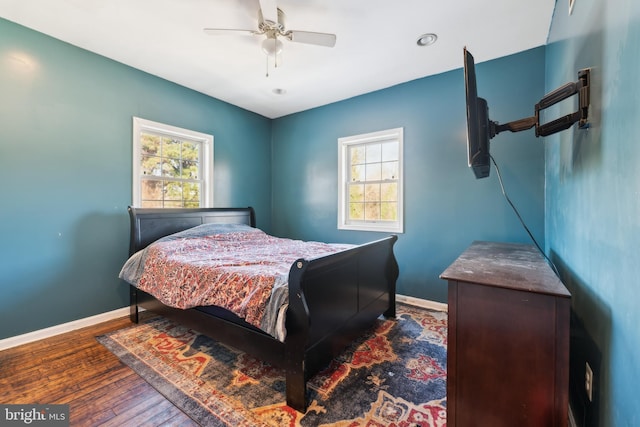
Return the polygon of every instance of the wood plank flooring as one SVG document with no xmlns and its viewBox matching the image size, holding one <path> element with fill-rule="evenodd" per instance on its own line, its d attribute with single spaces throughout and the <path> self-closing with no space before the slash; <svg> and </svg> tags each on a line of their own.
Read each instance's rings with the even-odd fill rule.
<svg viewBox="0 0 640 427">
<path fill-rule="evenodd" d="M 70 425 L 77 426 L 198 426 L 193 421 L 100 344 L 96 341 L 95 336 L 132 325 L 126 317 L 6 350 L 0 352 L 0 404 L 70 404 Z"/>
</svg>

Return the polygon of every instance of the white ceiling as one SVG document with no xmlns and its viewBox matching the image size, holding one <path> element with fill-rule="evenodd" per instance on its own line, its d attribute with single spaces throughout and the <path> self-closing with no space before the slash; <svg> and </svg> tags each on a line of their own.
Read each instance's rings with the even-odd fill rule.
<svg viewBox="0 0 640 427">
<path fill-rule="evenodd" d="M 386 0 L 276 0 L 286 15 L 286 29 L 335 33 L 338 39 L 334 48 L 285 41 L 278 69 L 270 62 L 266 78 L 267 58 L 260 49 L 261 36 L 209 36 L 202 31 L 205 27 L 257 29 L 258 0 L 0 0 L 0 17 L 7 19 L 80 47 L 270 118 L 274 118 L 334 102 L 408 81 L 462 67 L 462 49 L 466 44 L 478 63 L 545 44 L 556 0 Z M 437 33 L 437 43 L 429 47 L 418 47 L 416 41 L 423 33 Z M 287 92 L 279 96 L 272 91 L 278 87 Z"/>
</svg>

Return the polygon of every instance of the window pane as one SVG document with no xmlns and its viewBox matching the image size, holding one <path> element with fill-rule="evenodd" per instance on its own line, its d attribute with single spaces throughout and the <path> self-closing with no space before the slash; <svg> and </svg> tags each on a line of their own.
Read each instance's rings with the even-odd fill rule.
<svg viewBox="0 0 640 427">
<path fill-rule="evenodd" d="M 382 163 L 382 180 L 396 180 L 398 177 L 398 162 L 396 161 L 391 161 L 393 162 L 388 162 Z"/>
<path fill-rule="evenodd" d="M 397 203 L 393 202 L 381 202 L 381 219 L 384 220 L 393 221 L 397 220 Z"/>
<path fill-rule="evenodd" d="M 165 201 L 163 205 L 164 208 L 182 208 L 183 206 L 183 204 L 181 200 L 179 201 Z"/>
<path fill-rule="evenodd" d="M 397 183 L 386 183 L 381 185 L 381 196 L 380 201 L 392 201 L 394 202 L 398 200 L 398 196 L 397 191 L 398 187 Z"/>
<path fill-rule="evenodd" d="M 164 200 L 182 200 L 182 184 L 179 182 L 174 182 L 170 181 L 165 183 L 164 191 Z"/>
<path fill-rule="evenodd" d="M 381 160 L 381 145 L 379 144 L 372 144 L 366 146 L 366 162 L 369 163 L 380 162 Z"/>
<path fill-rule="evenodd" d="M 359 165 L 357 166 L 352 166 L 351 169 L 351 182 L 357 182 L 364 181 L 365 179 L 365 166 L 363 165 Z"/>
<path fill-rule="evenodd" d="M 369 181 L 380 180 L 382 176 L 382 170 L 381 163 L 375 163 L 373 164 L 367 164 L 366 167 L 366 180 Z"/>
<path fill-rule="evenodd" d="M 141 162 L 142 164 L 142 174 L 152 176 L 161 176 L 161 158 L 154 156 L 142 156 Z"/>
<path fill-rule="evenodd" d="M 162 176 L 176 178 L 180 178 L 180 161 L 176 159 L 169 159 L 165 158 L 162 163 Z"/>
<path fill-rule="evenodd" d="M 187 201 L 191 202 L 195 202 L 199 206 L 200 196 L 200 185 L 197 183 L 183 183 L 183 198 L 186 204 Z"/>
<path fill-rule="evenodd" d="M 380 200 L 380 184 L 369 184 L 365 185 L 365 201 L 370 202 L 376 201 L 376 202 Z"/>
<path fill-rule="evenodd" d="M 364 146 L 352 146 L 349 150 L 350 160 L 350 164 L 353 165 L 361 164 L 365 163 L 365 150 Z"/>
<path fill-rule="evenodd" d="M 183 141 L 182 146 L 182 156 L 181 156 L 183 160 L 191 160 L 196 161 L 199 157 L 199 150 L 200 144 L 188 141 Z"/>
<path fill-rule="evenodd" d="M 181 148 L 181 141 L 170 138 L 165 137 L 161 139 L 163 144 L 162 149 L 162 156 L 166 158 L 178 159 L 182 156 L 180 154 Z"/>
<path fill-rule="evenodd" d="M 141 136 L 141 149 L 142 154 L 160 155 L 160 136 L 144 133 Z"/>
<path fill-rule="evenodd" d="M 182 160 L 182 168 L 181 172 L 180 177 L 184 179 L 198 179 L 198 163 L 193 161 L 187 160 Z"/>
<path fill-rule="evenodd" d="M 379 220 L 380 218 L 380 203 L 376 202 L 372 203 L 365 203 L 365 220 Z"/>
<path fill-rule="evenodd" d="M 144 201 L 160 201 L 164 198 L 162 196 L 163 182 L 158 180 L 143 180 L 141 183 L 141 199 Z"/>
<path fill-rule="evenodd" d="M 362 203 L 350 203 L 349 206 L 349 219 L 352 220 L 364 220 L 364 204 Z"/>
<path fill-rule="evenodd" d="M 390 161 L 398 160 L 399 148 L 398 141 L 389 142 L 383 143 L 381 148 L 382 152 L 381 161 L 385 162 Z"/>
<path fill-rule="evenodd" d="M 350 185 L 349 188 L 349 198 L 350 202 L 364 202 L 365 185 L 361 184 L 356 184 L 354 185 Z"/>
</svg>

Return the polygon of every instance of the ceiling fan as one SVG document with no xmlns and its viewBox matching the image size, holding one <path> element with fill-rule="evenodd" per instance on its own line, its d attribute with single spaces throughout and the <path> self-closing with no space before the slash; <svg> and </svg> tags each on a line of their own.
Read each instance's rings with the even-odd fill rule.
<svg viewBox="0 0 640 427">
<path fill-rule="evenodd" d="M 213 35 L 227 35 L 232 34 L 245 35 L 266 36 L 261 45 L 263 51 L 267 56 L 267 77 L 268 75 L 268 58 L 273 56 L 277 68 L 277 57 L 282 52 L 283 44 L 280 39 L 285 39 L 292 42 L 309 44 L 328 47 L 334 47 L 336 42 L 336 34 L 294 30 L 288 30 L 285 26 L 285 15 L 283 11 L 277 7 L 277 0 L 259 0 L 260 7 L 258 11 L 258 25 L 256 30 L 244 29 L 206 28 L 203 30 L 206 34 Z"/>
</svg>

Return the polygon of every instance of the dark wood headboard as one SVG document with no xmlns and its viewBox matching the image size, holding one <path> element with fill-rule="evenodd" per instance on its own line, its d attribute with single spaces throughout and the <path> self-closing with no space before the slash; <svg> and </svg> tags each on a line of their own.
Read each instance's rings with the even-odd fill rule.
<svg viewBox="0 0 640 427">
<path fill-rule="evenodd" d="M 141 208 L 128 207 L 131 229 L 129 255 L 133 254 L 160 238 L 199 225 L 207 223 L 245 224 L 252 227 L 256 227 L 254 209 L 250 207 L 246 208 L 195 208 L 173 209 Z"/>
</svg>

